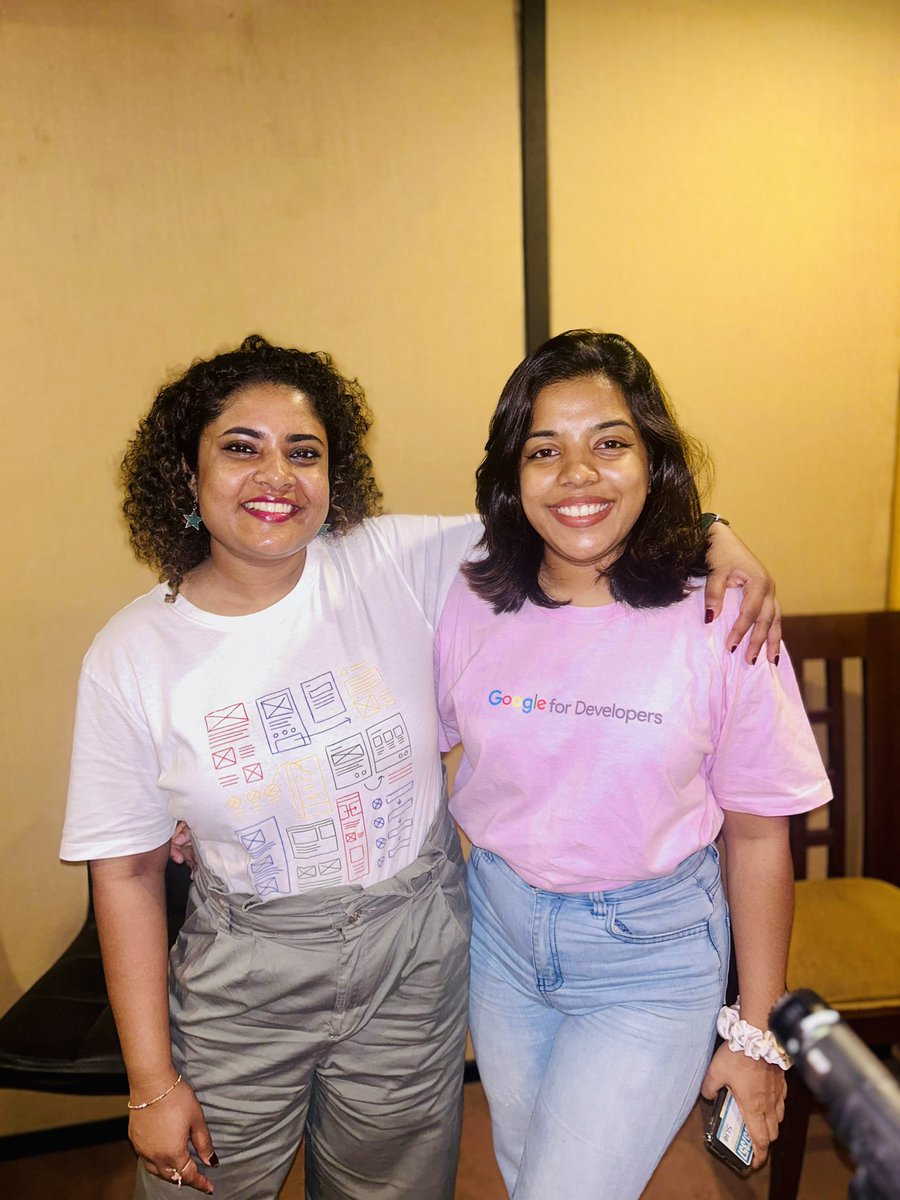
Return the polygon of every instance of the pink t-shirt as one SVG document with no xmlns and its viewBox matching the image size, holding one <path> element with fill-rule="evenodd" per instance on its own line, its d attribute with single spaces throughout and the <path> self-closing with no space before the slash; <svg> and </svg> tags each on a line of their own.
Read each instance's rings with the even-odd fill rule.
<svg viewBox="0 0 900 1200">
<path fill-rule="evenodd" d="M 716 839 L 726 809 L 761 815 L 785 815 L 809 810 L 827 802 L 832 796 L 785 648 L 776 668 L 761 655 L 755 667 L 744 662 L 744 646 L 730 654 L 724 642 L 739 609 L 740 593 L 729 590 L 722 616 L 706 626 L 702 586 L 670 607 L 638 610 L 622 604 L 549 610 L 526 604 L 519 613 L 496 615 L 458 576 L 452 585 L 438 626 L 435 659 L 444 751 L 461 741 L 465 748 L 449 809 L 472 842 L 499 854 L 532 886 L 559 892 L 600 891 L 667 874 L 688 856 Z"/>
</svg>

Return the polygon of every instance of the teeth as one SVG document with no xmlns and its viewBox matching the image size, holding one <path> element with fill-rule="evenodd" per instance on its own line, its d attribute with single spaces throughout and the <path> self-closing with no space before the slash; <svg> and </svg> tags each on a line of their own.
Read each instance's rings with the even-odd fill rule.
<svg viewBox="0 0 900 1200">
<path fill-rule="evenodd" d="M 281 515 L 288 515 L 294 510 L 295 506 L 289 503 L 283 502 L 272 502 L 255 501 L 248 502 L 243 506 L 249 510 Z"/>
<path fill-rule="evenodd" d="M 556 506 L 558 512 L 565 516 L 574 517 L 583 517 L 597 514 L 609 507 L 609 502 L 602 504 L 581 504 L 569 506 Z"/>
</svg>

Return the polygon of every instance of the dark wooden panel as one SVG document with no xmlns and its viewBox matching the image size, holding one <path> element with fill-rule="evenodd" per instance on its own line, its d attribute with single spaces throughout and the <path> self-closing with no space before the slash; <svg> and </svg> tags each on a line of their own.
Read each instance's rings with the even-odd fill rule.
<svg viewBox="0 0 900 1200">
<path fill-rule="evenodd" d="M 544 0 L 521 0 L 519 8 L 520 36 L 520 96 L 525 322 L 526 352 L 530 353 L 546 340 L 549 335 L 548 169 L 547 160 L 546 73 L 546 17 Z"/>
<path fill-rule="evenodd" d="M 869 615 L 866 702 L 867 818 L 864 843 L 864 872 L 900 886 L 900 612 L 884 612 Z"/>
</svg>

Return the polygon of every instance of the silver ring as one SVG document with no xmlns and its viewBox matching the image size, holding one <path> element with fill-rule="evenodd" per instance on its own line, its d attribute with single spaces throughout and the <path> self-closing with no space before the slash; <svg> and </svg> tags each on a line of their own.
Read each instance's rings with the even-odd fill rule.
<svg viewBox="0 0 900 1200">
<path fill-rule="evenodd" d="M 183 1173 L 191 1163 L 190 1157 L 188 1160 L 180 1170 L 177 1168 L 170 1168 L 169 1171 L 171 1177 L 171 1181 L 175 1184 L 178 1189 L 181 1189 L 183 1185 Z"/>
</svg>

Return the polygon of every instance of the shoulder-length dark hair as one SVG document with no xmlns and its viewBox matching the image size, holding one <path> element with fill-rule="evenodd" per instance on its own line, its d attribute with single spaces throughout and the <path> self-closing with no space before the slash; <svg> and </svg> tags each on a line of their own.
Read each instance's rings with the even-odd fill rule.
<svg viewBox="0 0 900 1200">
<path fill-rule="evenodd" d="M 602 572 L 615 599 L 635 607 L 664 607 L 685 597 L 689 577 L 705 574 L 705 537 L 701 529 L 697 471 L 709 469 L 704 449 L 679 428 L 661 386 L 647 360 L 628 340 L 616 334 L 574 329 L 546 341 L 517 367 L 504 387 L 490 426 L 485 457 L 477 472 L 476 504 L 485 526 L 481 543 L 486 556 L 463 567 L 471 588 L 498 612 L 517 612 L 526 601 L 545 608 L 559 607 L 540 587 L 539 576 L 544 544 L 525 516 L 519 491 L 522 454 L 538 392 L 552 384 L 585 377 L 599 377 L 619 385 L 646 448 L 649 462 L 650 491 L 639 517 L 621 544 L 619 556 Z"/>
<path fill-rule="evenodd" d="M 251 384 L 282 384 L 304 393 L 327 433 L 329 462 L 330 504 L 327 517 L 329 536 L 344 534 L 378 511 L 381 498 L 363 442 L 372 420 L 361 386 L 338 373 L 329 355 L 273 346 L 259 335 L 251 335 L 236 349 L 205 360 L 196 360 L 180 378 L 162 388 L 127 449 L 121 468 L 125 495 L 123 507 L 135 556 L 157 570 L 160 579 L 169 583 L 173 599 L 185 575 L 210 555 L 208 530 L 187 528 L 184 517 L 195 506 L 190 484 L 197 466 L 200 435 L 207 425 L 218 417 L 233 393 Z"/>
</svg>

